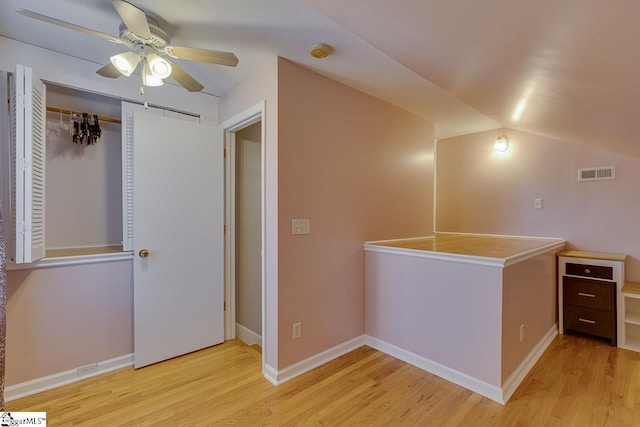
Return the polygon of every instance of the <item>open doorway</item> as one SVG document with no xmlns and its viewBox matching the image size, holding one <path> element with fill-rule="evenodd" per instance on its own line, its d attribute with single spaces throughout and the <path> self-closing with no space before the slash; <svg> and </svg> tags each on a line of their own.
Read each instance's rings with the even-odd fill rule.
<svg viewBox="0 0 640 427">
<path fill-rule="evenodd" d="M 262 348 L 262 336 L 261 243 L 261 122 L 257 122 L 236 132 L 235 139 L 235 234 L 235 323 L 236 337 L 248 345 L 258 345 Z"/>
<path fill-rule="evenodd" d="M 226 226 L 225 245 L 225 340 L 238 338 L 250 345 L 259 345 L 262 349 L 262 367 L 264 373 L 266 342 L 265 338 L 264 277 L 265 266 L 264 259 L 264 224 L 265 220 L 264 179 L 265 137 L 263 121 L 264 103 L 261 103 L 221 124 L 225 132 L 225 222 Z"/>
</svg>

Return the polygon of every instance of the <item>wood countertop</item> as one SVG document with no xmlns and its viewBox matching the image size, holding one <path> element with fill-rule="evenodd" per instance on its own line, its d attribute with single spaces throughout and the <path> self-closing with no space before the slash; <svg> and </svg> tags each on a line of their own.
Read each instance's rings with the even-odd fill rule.
<svg viewBox="0 0 640 427">
<path fill-rule="evenodd" d="M 588 259 L 597 259 L 613 261 L 617 261 L 624 262 L 627 257 L 627 254 L 608 253 L 596 252 L 581 251 L 575 250 L 566 250 L 568 251 L 563 251 L 557 254 L 559 256 Z"/>
<path fill-rule="evenodd" d="M 368 247 L 375 246 L 420 251 L 476 257 L 493 258 L 505 260 L 560 245 L 561 250 L 565 243 L 563 239 L 480 235 L 464 234 L 444 234 L 438 233 L 431 237 L 370 242 L 366 243 Z"/>
</svg>

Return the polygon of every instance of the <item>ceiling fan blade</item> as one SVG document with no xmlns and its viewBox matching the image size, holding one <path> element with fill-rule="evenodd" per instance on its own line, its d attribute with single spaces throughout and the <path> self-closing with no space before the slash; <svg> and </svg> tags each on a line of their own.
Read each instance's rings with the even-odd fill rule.
<svg viewBox="0 0 640 427">
<path fill-rule="evenodd" d="M 95 72 L 98 74 L 104 77 L 111 78 L 117 78 L 121 76 L 122 75 L 114 65 L 110 62 Z"/>
<path fill-rule="evenodd" d="M 233 53 L 227 52 L 194 48 L 175 46 L 167 46 L 165 49 L 169 55 L 182 59 L 204 62 L 235 67 L 239 62 L 237 57 Z"/>
<path fill-rule="evenodd" d="M 137 36 L 146 39 L 151 39 L 151 34 L 145 12 L 128 2 L 121 0 L 112 0 L 112 4 L 129 30 Z"/>
<path fill-rule="evenodd" d="M 24 16 L 35 19 L 45 22 L 71 29 L 82 32 L 105 39 L 112 42 L 119 43 L 123 43 L 119 38 L 80 26 L 60 20 L 44 15 L 25 9 L 15 9 L 16 12 Z"/>
<path fill-rule="evenodd" d="M 204 86 L 196 80 L 183 69 L 174 62 L 168 61 L 171 65 L 172 69 L 171 77 L 182 86 L 186 89 L 191 92 L 198 92 L 202 90 Z"/>
</svg>

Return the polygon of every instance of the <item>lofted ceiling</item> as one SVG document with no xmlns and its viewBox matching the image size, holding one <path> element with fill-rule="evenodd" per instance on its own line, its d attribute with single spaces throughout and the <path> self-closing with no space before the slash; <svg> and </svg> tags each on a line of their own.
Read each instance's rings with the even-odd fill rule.
<svg viewBox="0 0 640 427">
<path fill-rule="evenodd" d="M 637 81 L 640 75 L 640 2 L 635 0 L 393 0 L 301 0 L 418 74 L 485 115 L 507 127 L 634 156 L 640 158 L 640 103 L 640 86 Z"/>
<path fill-rule="evenodd" d="M 157 20 L 176 45 L 235 52 L 241 62 L 234 68 L 184 61 L 178 63 L 205 86 L 203 92 L 219 97 L 276 54 L 369 94 L 388 101 L 436 123 L 437 139 L 491 129 L 503 126 L 639 157 L 640 143 L 636 143 L 636 101 L 640 90 L 634 79 L 640 75 L 640 57 L 636 46 L 640 38 L 640 2 L 629 0 L 511 0 L 300 0 L 131 0 Z M 18 15 L 12 9 L 23 8 L 116 36 L 120 20 L 109 0 L 1 0 L 0 5 L 0 35 L 95 63 L 97 71 L 110 56 L 123 51 L 121 45 Z M 334 46 L 335 52 L 326 59 L 316 59 L 307 54 L 311 45 L 320 42 Z"/>
</svg>

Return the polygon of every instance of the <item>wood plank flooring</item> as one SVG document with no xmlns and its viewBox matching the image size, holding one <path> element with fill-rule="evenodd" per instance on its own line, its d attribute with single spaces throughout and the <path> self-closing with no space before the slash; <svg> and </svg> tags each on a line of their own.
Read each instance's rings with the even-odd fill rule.
<svg viewBox="0 0 640 427">
<path fill-rule="evenodd" d="M 127 368 L 8 403 L 7 409 L 13 411 L 47 411 L 48 426 L 206 426 L 210 425 L 269 426 L 588 426 L 640 426 L 640 353 L 617 349 L 603 342 L 576 336 L 559 336 L 552 344 L 505 407 L 369 347 L 363 347 L 276 388 L 261 376 L 259 352 L 237 340 L 135 371 Z"/>
</svg>

